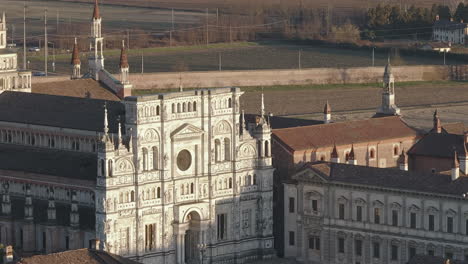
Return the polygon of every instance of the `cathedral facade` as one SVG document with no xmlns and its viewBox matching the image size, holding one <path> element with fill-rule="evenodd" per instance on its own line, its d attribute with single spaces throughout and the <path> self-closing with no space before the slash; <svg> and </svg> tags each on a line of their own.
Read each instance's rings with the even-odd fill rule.
<svg viewBox="0 0 468 264">
<path fill-rule="evenodd" d="M 101 19 L 96 0 L 92 23 L 90 71 L 81 76 L 77 46 L 73 50 L 71 83 L 84 84 L 83 79 L 98 82 L 122 99 L 117 101 L 9 91 L 0 94 L 0 156 L 4 161 L 0 167 L 1 192 L 2 196 L 0 218 L 0 242 L 14 247 L 18 254 L 49 253 L 87 247 L 97 239 L 101 250 L 127 257 L 143 263 L 242 263 L 249 260 L 272 257 L 274 253 L 273 244 L 273 172 L 271 156 L 271 128 L 263 109 L 254 123 L 247 123 L 240 109 L 239 97 L 244 93 L 238 88 L 203 89 L 141 96 L 128 96 L 132 86 L 128 80 L 128 65 L 125 46 L 122 47 L 120 81 L 106 71 L 102 54 Z"/>
</svg>

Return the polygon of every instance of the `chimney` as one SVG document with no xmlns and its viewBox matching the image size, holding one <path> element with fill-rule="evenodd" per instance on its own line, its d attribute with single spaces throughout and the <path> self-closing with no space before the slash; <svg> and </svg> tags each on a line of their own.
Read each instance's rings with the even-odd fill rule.
<svg viewBox="0 0 468 264">
<path fill-rule="evenodd" d="M 403 148 L 402 152 L 399 157 L 397 163 L 398 161 L 398 165 L 400 169 L 400 170 L 407 171 L 408 171 L 408 158 Z"/>
<path fill-rule="evenodd" d="M 338 163 L 340 162 L 336 146 L 336 145 L 335 143 L 333 150 L 331 154 L 331 162 L 334 163 Z"/>
<path fill-rule="evenodd" d="M 348 155 L 348 164 L 353 165 L 357 165 L 357 161 L 355 157 L 354 145 L 353 147 L 353 144 L 350 152 Z"/>
<path fill-rule="evenodd" d="M 331 108 L 329 104 L 328 99 L 324 107 L 324 123 L 327 124 L 331 122 Z"/>
<path fill-rule="evenodd" d="M 437 13 L 436 17 L 436 21 L 439 21 L 440 17 Z"/>
<path fill-rule="evenodd" d="M 455 150 L 454 155 L 454 157 L 451 171 L 451 175 L 452 181 L 454 181 L 458 179 L 460 175 L 459 174 L 460 169 L 459 168 L 459 164 L 457 152 Z"/>
<path fill-rule="evenodd" d="M 94 250 L 99 251 L 101 248 L 101 244 L 99 239 L 92 239 L 90 242 L 90 248 L 88 248 Z"/>
</svg>

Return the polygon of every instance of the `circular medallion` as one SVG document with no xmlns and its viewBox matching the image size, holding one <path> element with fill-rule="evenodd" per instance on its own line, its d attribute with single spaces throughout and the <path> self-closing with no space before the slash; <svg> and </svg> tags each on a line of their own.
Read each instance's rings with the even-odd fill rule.
<svg viewBox="0 0 468 264">
<path fill-rule="evenodd" d="M 187 150 L 183 150 L 181 151 L 180 151 L 177 157 L 177 165 L 180 171 L 185 171 L 189 169 L 191 165 L 192 159 L 191 153 Z"/>
</svg>

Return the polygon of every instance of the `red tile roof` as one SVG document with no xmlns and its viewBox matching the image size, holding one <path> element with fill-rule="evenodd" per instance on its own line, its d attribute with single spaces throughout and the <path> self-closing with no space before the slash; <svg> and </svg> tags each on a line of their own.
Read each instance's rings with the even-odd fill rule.
<svg viewBox="0 0 468 264">
<path fill-rule="evenodd" d="M 365 142 L 369 142 L 400 138 L 415 138 L 418 136 L 417 131 L 411 128 L 398 116 L 389 116 L 391 117 L 374 118 L 355 121 L 339 122 L 335 123 L 298 127 L 273 130 L 273 137 L 281 142 L 292 151 L 296 151 L 321 148 L 326 147 L 332 147 L 335 145 L 347 145 Z"/>
<path fill-rule="evenodd" d="M 91 264 L 136 264 L 140 263 L 129 259 L 116 255 L 102 251 L 99 251 L 87 249 L 79 249 L 77 250 L 73 250 L 57 253 L 46 255 L 38 255 L 22 259 L 16 263 L 21 264 L 84 264 L 82 263 Z"/>
<path fill-rule="evenodd" d="M 120 101 L 120 98 L 112 92 L 99 82 L 92 79 L 80 79 L 78 80 L 74 80 L 62 81 L 43 83 L 39 83 L 32 86 L 32 91 L 33 93 L 75 97 L 84 98 L 101 99 L 103 100 Z"/>
</svg>

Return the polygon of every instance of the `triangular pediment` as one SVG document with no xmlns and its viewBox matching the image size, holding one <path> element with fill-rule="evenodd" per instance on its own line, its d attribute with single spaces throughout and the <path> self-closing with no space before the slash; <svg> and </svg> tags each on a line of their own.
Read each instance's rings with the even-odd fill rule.
<svg viewBox="0 0 468 264">
<path fill-rule="evenodd" d="M 190 124 L 186 123 L 175 130 L 171 133 L 171 137 L 178 137 L 193 136 L 200 135 L 204 133 L 204 131 Z"/>
<path fill-rule="evenodd" d="M 293 178 L 300 181 L 304 181 L 318 183 L 323 183 L 327 182 L 327 179 L 326 179 L 313 170 L 314 169 L 307 168 L 293 175 Z"/>
</svg>

